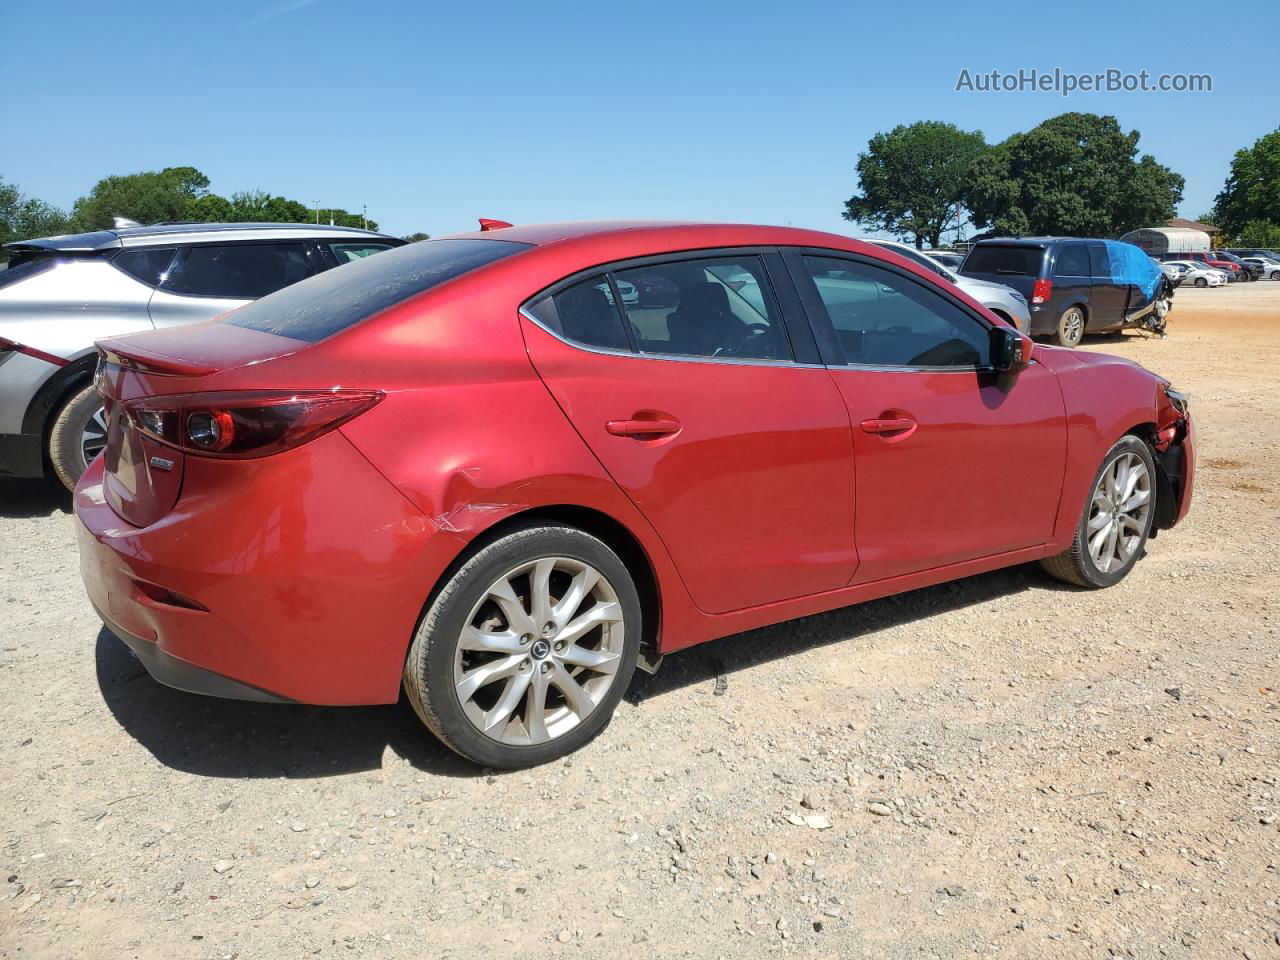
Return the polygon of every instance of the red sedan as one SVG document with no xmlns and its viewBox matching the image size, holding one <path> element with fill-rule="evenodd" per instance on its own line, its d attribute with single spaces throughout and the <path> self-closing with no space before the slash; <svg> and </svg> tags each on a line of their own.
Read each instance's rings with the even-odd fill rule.
<svg viewBox="0 0 1280 960">
<path fill-rule="evenodd" d="M 428 727 L 458 753 L 495 768 L 543 763 L 581 746 L 605 727 L 637 664 L 652 668 L 663 654 L 740 631 L 1031 560 L 1079 587 L 1109 587 L 1131 571 L 1150 536 L 1179 522 L 1190 503 L 1195 452 L 1186 399 L 1161 378 L 1116 357 L 1036 346 L 952 286 L 885 249 L 826 233 L 758 226 L 607 223 L 505 227 L 404 247 L 303 281 L 212 322 L 100 342 L 99 383 L 109 416 L 109 444 L 75 491 L 84 583 L 100 616 L 160 681 L 195 693 L 335 705 L 393 703 L 402 685 Z"/>
</svg>

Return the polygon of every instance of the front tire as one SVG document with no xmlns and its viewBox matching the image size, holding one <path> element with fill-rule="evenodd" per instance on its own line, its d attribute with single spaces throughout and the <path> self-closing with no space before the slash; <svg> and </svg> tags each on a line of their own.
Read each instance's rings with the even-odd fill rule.
<svg viewBox="0 0 1280 960">
<path fill-rule="evenodd" d="M 68 490 L 73 490 L 89 463 L 106 447 L 107 431 L 102 400 L 91 383 L 73 395 L 59 410 L 50 432 L 48 453 L 55 473 Z"/>
<path fill-rule="evenodd" d="M 1072 348 L 1077 347 L 1083 338 L 1085 327 L 1085 316 L 1083 310 L 1077 306 L 1071 306 L 1060 316 L 1055 332 L 1055 341 L 1062 346 Z"/>
<path fill-rule="evenodd" d="M 583 746 L 604 729 L 632 677 L 640 645 L 641 606 L 633 578 L 617 554 L 600 539 L 573 527 L 541 524 L 518 529 L 481 548 L 450 577 L 431 603 L 416 632 L 404 667 L 404 688 L 419 717 L 438 738 L 457 753 L 481 765 L 497 768 L 521 768 L 553 761 Z"/>
<path fill-rule="evenodd" d="M 1056 578 L 1078 586 L 1095 589 L 1114 585 L 1125 577 L 1143 554 L 1155 515 L 1156 484 L 1154 463 L 1149 446 L 1137 437 L 1127 435 L 1119 440 L 1108 452 L 1095 476 L 1091 495 L 1085 505 L 1070 548 L 1062 553 L 1041 561 L 1042 568 Z"/>
</svg>

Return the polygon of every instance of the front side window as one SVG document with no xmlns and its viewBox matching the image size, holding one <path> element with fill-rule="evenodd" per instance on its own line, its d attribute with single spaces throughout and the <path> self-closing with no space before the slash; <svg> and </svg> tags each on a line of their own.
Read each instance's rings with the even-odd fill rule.
<svg viewBox="0 0 1280 960">
<path fill-rule="evenodd" d="M 541 325 L 565 338 L 587 346 L 621 350 L 630 349 L 621 314 L 616 305 L 607 277 L 602 274 L 579 282 L 552 295 L 544 296 L 529 306 L 528 311 Z M 630 294 L 623 288 L 619 294 L 625 300 Z"/>
<path fill-rule="evenodd" d="M 617 271 L 613 277 L 640 353 L 727 359 L 786 361 L 793 359 L 790 344 L 773 300 L 761 259 L 753 254 L 665 262 Z"/>
<path fill-rule="evenodd" d="M 828 315 L 847 364 L 906 367 L 977 367 L 990 362 L 989 329 L 964 310 L 924 284 L 876 266 L 840 258 L 806 255 L 802 260 Z"/>
<path fill-rule="evenodd" d="M 247 243 L 188 247 L 180 251 L 162 284 L 162 289 L 175 294 L 249 300 L 260 298 L 306 278 L 314 272 L 309 262 L 305 246 L 298 243 Z"/>
</svg>

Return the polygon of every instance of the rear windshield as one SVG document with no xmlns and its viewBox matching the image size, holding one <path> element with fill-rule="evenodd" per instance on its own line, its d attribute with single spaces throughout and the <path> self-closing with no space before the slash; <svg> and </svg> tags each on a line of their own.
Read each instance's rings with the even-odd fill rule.
<svg viewBox="0 0 1280 960">
<path fill-rule="evenodd" d="M 980 245 L 972 248 L 964 262 L 961 272 L 970 274 L 975 273 L 1038 276 L 1043 259 L 1043 248 L 1038 247 L 1005 245 Z"/>
<path fill-rule="evenodd" d="M 345 264 L 270 294 L 227 315 L 221 322 L 309 342 L 325 339 L 421 292 L 483 266 L 528 249 L 529 244 L 487 239 L 457 239 L 419 242 Z"/>
</svg>

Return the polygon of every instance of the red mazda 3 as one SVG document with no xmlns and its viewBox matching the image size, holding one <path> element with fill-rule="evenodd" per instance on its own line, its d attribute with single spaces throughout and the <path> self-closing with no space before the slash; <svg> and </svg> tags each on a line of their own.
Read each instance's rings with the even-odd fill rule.
<svg viewBox="0 0 1280 960">
<path fill-rule="evenodd" d="M 543 763 L 581 746 L 604 728 L 638 664 L 652 669 L 662 655 L 715 637 L 1009 565 L 1039 560 L 1052 575 L 1083 587 L 1109 587 L 1129 573 L 1152 536 L 1183 518 L 1191 500 L 1194 454 L 1187 400 L 1164 380 L 1121 358 L 1034 345 L 961 292 L 887 250 L 826 233 L 759 226 L 606 223 L 505 227 L 408 246 L 310 278 L 211 322 L 101 342 L 98 380 L 109 417 L 109 442 L 75 493 L 84 582 L 98 613 L 159 681 L 188 691 L 237 698 L 342 705 L 395 702 L 402 685 L 427 726 L 458 753 L 495 768 Z"/>
</svg>

